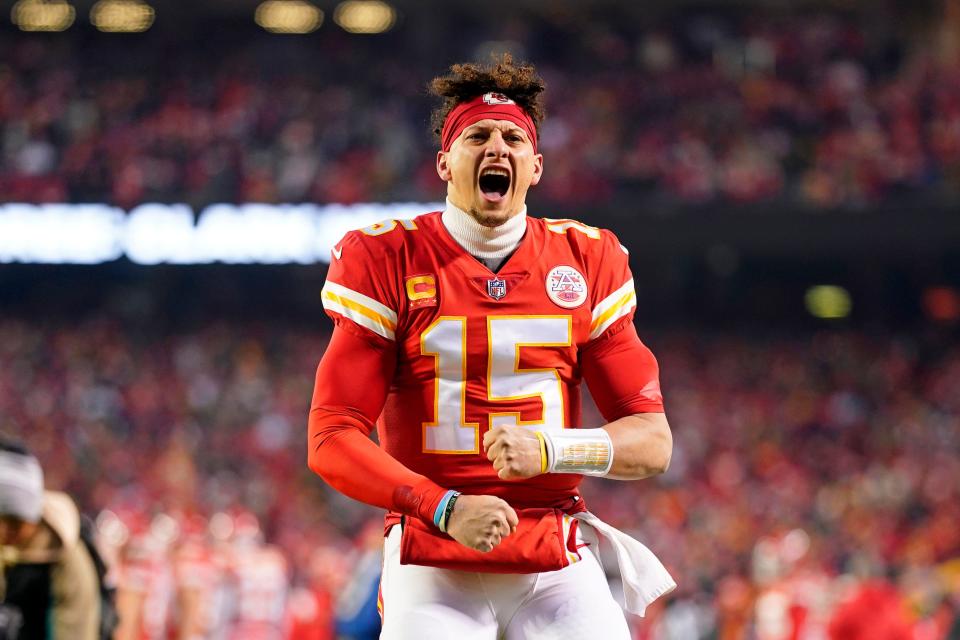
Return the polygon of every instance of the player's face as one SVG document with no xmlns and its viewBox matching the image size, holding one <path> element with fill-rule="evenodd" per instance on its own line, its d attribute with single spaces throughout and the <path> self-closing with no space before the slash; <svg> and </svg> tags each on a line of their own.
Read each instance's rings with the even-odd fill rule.
<svg viewBox="0 0 960 640">
<path fill-rule="evenodd" d="M 439 176 L 448 183 L 448 196 L 452 203 L 468 213 L 481 224 L 491 227 L 498 226 L 522 210 L 529 187 L 538 183 L 542 174 L 543 160 L 541 154 L 534 153 L 533 145 L 525 131 L 511 121 L 486 119 L 467 127 L 452 144 L 449 152 L 438 152 L 437 169 Z"/>
</svg>

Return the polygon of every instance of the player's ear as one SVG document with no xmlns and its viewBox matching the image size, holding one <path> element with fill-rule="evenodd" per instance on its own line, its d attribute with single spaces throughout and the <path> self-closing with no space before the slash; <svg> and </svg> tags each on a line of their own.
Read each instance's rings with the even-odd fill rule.
<svg viewBox="0 0 960 640">
<path fill-rule="evenodd" d="M 437 151 L 436 169 L 440 178 L 446 182 L 451 181 L 451 175 L 447 160 L 447 153 L 443 151 Z"/>
<path fill-rule="evenodd" d="M 533 167 L 533 174 L 531 182 L 531 186 L 537 185 L 540 180 L 542 176 L 543 170 L 543 154 L 536 154 L 533 159 L 534 160 Z"/>
</svg>

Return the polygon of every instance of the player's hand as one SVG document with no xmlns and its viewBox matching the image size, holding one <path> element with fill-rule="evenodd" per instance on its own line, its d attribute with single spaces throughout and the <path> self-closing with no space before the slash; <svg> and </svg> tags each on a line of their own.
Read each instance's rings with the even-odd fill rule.
<svg viewBox="0 0 960 640">
<path fill-rule="evenodd" d="M 448 535 L 467 547 L 483 552 L 489 552 L 499 544 L 501 540 L 515 531 L 518 524 L 517 514 L 510 505 L 503 500 L 494 496 L 484 495 L 460 495 L 457 499 L 446 527 Z"/>
<path fill-rule="evenodd" d="M 514 426 L 496 426 L 485 433 L 483 440 L 483 445 L 488 459 L 493 462 L 493 466 L 500 478 L 506 480 L 528 478 L 541 474 L 541 453 L 539 440 L 534 433 L 527 429 Z"/>
</svg>

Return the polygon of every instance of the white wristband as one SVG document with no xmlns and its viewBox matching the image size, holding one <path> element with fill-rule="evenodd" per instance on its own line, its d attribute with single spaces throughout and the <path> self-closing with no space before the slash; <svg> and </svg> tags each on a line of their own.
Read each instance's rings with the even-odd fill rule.
<svg viewBox="0 0 960 640">
<path fill-rule="evenodd" d="M 564 429 L 560 432 L 542 432 L 546 446 L 548 473 L 572 473 L 595 476 L 603 476 L 610 472 L 613 461 L 613 446 L 609 435 L 602 427 L 593 429 Z"/>
</svg>

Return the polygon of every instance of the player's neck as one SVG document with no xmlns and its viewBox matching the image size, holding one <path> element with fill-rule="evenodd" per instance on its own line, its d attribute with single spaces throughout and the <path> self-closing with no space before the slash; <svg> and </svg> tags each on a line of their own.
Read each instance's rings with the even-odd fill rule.
<svg viewBox="0 0 960 640">
<path fill-rule="evenodd" d="M 460 246 L 469 253 L 486 264 L 491 270 L 496 271 L 516 249 L 522 239 L 526 229 L 526 207 L 497 227 L 489 227 L 482 225 L 447 199 L 446 208 L 442 215 L 442 221 L 445 227 Z"/>
</svg>

